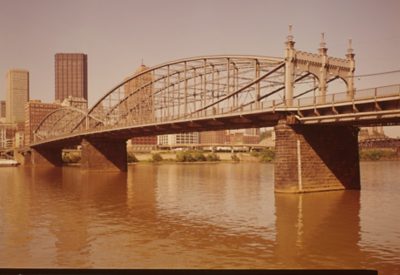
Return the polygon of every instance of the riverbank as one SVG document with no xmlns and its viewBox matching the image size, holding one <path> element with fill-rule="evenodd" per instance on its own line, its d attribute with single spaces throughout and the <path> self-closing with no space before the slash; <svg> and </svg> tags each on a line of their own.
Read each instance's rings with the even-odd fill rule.
<svg viewBox="0 0 400 275">
<path fill-rule="evenodd" d="M 367 149 L 360 149 L 359 154 L 361 162 L 362 161 L 400 161 L 400 152 L 397 151 L 393 148 L 369 148 Z"/>
<path fill-rule="evenodd" d="M 220 152 L 212 153 L 214 152 L 192 151 L 180 151 L 176 152 L 166 151 L 140 152 L 128 152 L 128 162 L 132 163 L 137 162 L 196 162 L 214 162 L 218 161 L 227 162 L 271 162 L 273 159 L 274 152 L 270 150 L 262 152 L 238 152 L 234 153 L 226 152 Z"/>
<path fill-rule="evenodd" d="M 128 163 L 143 162 L 178 162 L 176 163 L 185 162 L 214 162 L 218 161 L 225 162 L 273 162 L 274 160 L 275 154 L 273 150 L 264 150 L 259 152 L 221 152 L 191 151 L 162 151 L 138 152 L 128 151 L 127 156 Z M 400 161 L 400 155 L 395 149 L 385 148 L 372 148 L 370 149 L 360 149 L 360 161 Z M 80 152 L 78 151 L 63 153 L 63 161 L 67 164 L 75 164 L 80 162 Z"/>
</svg>

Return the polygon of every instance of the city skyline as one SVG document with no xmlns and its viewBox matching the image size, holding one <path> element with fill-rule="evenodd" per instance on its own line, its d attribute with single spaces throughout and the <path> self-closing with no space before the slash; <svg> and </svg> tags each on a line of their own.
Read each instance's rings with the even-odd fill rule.
<svg viewBox="0 0 400 275">
<path fill-rule="evenodd" d="M 330 56 L 344 57 L 347 47 L 348 39 L 352 37 L 356 58 L 356 75 L 398 70 L 400 62 L 398 51 L 400 44 L 400 20 L 397 16 L 397 12 L 400 8 L 400 3 L 394 0 L 380 1 L 257 1 L 200 1 L 148 1 L 144 3 L 137 1 L 45 1 L 15 1 L 1 0 L 2 8 L 0 12 L 0 34 L 3 39 L 0 49 L 0 100 L 5 99 L 5 86 L 4 77 L 7 70 L 17 67 L 29 70 L 31 78 L 31 98 L 50 102 L 54 101 L 54 54 L 61 52 L 85 52 L 90 60 L 88 75 L 88 99 L 90 107 L 109 90 L 135 71 L 143 59 L 145 64 L 151 67 L 168 61 L 196 55 L 229 53 L 240 54 L 255 54 L 282 57 L 288 24 L 293 24 L 293 33 L 297 49 L 316 52 L 319 45 L 320 33 L 324 31 Z M 356 89 L 399 83 L 399 73 L 356 79 Z M 394 133 L 400 136 L 400 131 L 397 126 Z"/>
</svg>

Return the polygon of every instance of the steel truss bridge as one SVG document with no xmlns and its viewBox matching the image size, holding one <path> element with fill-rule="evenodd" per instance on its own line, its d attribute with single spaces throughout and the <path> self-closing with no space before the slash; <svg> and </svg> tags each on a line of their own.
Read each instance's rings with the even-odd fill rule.
<svg viewBox="0 0 400 275">
<path fill-rule="evenodd" d="M 290 123 L 310 124 L 317 123 L 349 123 L 358 125 L 383 124 L 398 124 L 400 119 L 400 85 L 394 85 L 350 92 L 319 94 L 319 78 L 311 72 L 295 71 L 293 78 L 293 86 L 296 93 L 289 99 L 286 94 L 285 71 L 285 59 L 257 56 L 204 56 L 170 62 L 147 69 L 126 79 L 108 92 L 88 112 L 70 107 L 63 107 L 48 114 L 34 132 L 35 140 L 32 146 L 56 142 L 73 143 L 86 136 L 98 137 L 103 136 L 119 139 L 126 139 L 136 136 L 156 135 L 170 133 L 239 128 L 274 126 L 281 117 L 287 117 Z M 325 82 L 344 81 L 339 75 L 332 74 Z"/>
<path fill-rule="evenodd" d="M 360 189 L 358 142 L 358 126 L 387 125 L 400 125 L 400 84 L 361 90 L 356 90 L 354 86 L 355 56 L 350 45 L 344 58 L 329 57 L 323 36 L 317 54 L 295 50 L 293 36 L 288 35 L 284 58 L 235 55 L 205 56 L 177 60 L 142 70 L 124 80 L 109 91 L 88 111 L 72 108 L 61 108 L 48 114 L 34 132 L 34 143 L 30 145 L 33 152 L 32 159 L 34 164 L 45 164 L 62 165 L 61 149 L 80 144 L 82 149 L 81 167 L 85 169 L 114 169 L 126 171 L 126 140 L 133 137 L 188 132 L 275 126 L 276 139 L 275 148 L 275 192 L 306 192 L 345 189 Z M 329 83 L 340 82 L 346 91 L 333 93 L 327 89 Z"/>
</svg>

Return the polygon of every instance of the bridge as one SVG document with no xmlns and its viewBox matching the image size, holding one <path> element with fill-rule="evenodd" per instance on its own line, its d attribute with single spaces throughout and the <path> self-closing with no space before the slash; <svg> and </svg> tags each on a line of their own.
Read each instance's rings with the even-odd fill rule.
<svg viewBox="0 0 400 275">
<path fill-rule="evenodd" d="M 127 171 L 126 141 L 133 137 L 197 131 L 262 127 L 276 127 L 275 192 L 305 192 L 360 188 L 358 145 L 358 127 L 372 125 L 395 125 L 400 123 L 400 84 L 357 91 L 354 86 L 355 56 L 350 42 L 345 58 L 329 57 L 323 35 L 318 53 L 310 53 L 296 50 L 293 36 L 288 34 L 284 58 L 236 55 L 204 56 L 178 60 L 145 69 L 129 77 L 110 90 L 87 112 L 69 107 L 56 110 L 48 114 L 34 132 L 34 141 L 31 145 L 33 165 L 62 165 L 61 150 L 80 144 L 82 149 L 81 167 L 85 169 L 118 170 Z M 343 92 L 333 93 L 327 89 L 330 82 L 339 82 L 347 89 Z"/>
</svg>

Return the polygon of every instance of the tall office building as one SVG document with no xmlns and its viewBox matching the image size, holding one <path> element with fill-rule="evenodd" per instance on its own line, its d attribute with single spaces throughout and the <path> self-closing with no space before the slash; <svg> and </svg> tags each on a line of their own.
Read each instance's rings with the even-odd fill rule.
<svg viewBox="0 0 400 275">
<path fill-rule="evenodd" d="M 29 98 L 29 72 L 26 70 L 22 70 L 15 69 L 7 71 L 7 82 L 6 105 L 6 119 L 7 123 L 24 123 L 25 119 L 25 105 Z"/>
<path fill-rule="evenodd" d="M 5 119 L 6 115 L 6 101 L 4 100 L 0 100 L 0 119 L 4 119 L 3 118 Z"/>
<path fill-rule="evenodd" d="M 62 102 L 64 99 L 69 97 L 69 96 L 77 98 L 83 98 L 87 100 L 87 91 L 88 87 L 87 82 L 87 55 L 80 53 L 57 53 L 55 56 L 55 97 L 56 101 Z"/>
</svg>

